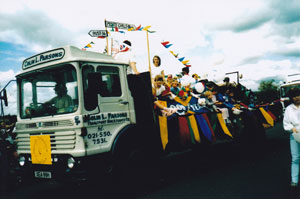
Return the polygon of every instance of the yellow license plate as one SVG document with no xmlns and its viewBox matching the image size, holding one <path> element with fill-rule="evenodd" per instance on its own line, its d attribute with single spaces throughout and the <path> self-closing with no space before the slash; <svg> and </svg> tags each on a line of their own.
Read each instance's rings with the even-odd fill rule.
<svg viewBox="0 0 300 199">
<path fill-rule="evenodd" d="M 30 144 L 31 156 L 32 164 L 39 164 L 52 165 L 51 152 L 51 148 L 50 135 L 37 135 L 33 136 L 30 136 Z"/>
</svg>

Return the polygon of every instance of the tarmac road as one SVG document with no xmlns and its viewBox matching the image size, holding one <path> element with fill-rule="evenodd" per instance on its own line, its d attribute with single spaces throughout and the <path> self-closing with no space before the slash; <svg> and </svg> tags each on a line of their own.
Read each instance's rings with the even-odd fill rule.
<svg viewBox="0 0 300 199">
<path fill-rule="evenodd" d="M 89 198 L 118 198 L 157 199 L 161 198 L 190 199 L 196 198 L 207 199 L 277 199 L 297 198 L 300 199 L 300 193 L 291 193 L 289 189 L 290 175 L 290 160 L 288 135 L 284 133 L 281 123 L 277 123 L 274 128 L 267 130 L 267 141 L 261 148 L 254 144 L 250 144 L 250 150 L 245 150 L 231 143 L 227 143 L 215 145 L 203 156 L 196 152 L 190 152 L 169 158 L 163 161 L 160 166 L 161 170 L 160 178 L 155 183 L 150 186 L 140 189 L 133 187 L 132 192 L 118 192 L 112 184 L 110 189 L 104 189 L 96 184 L 94 186 L 86 185 L 80 187 L 61 184 L 53 181 L 28 184 L 17 188 L 13 190 L 5 196 L 1 196 L 0 199 L 11 198 L 21 199 L 44 198 L 80 198 L 84 199 Z"/>
</svg>

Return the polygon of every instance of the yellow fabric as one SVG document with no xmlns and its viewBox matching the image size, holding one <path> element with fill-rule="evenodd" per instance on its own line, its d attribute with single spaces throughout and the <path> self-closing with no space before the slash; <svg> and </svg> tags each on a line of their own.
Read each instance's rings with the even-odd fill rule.
<svg viewBox="0 0 300 199">
<path fill-rule="evenodd" d="M 195 141 L 198 141 L 196 142 L 200 143 L 200 137 L 198 128 L 196 120 L 194 115 L 190 115 L 189 117 L 188 115 L 188 118 L 190 122 L 194 135 Z"/>
<path fill-rule="evenodd" d="M 183 100 L 178 97 L 175 97 L 174 100 L 179 103 L 185 106 L 187 106 L 190 101 L 192 97 L 193 96 L 189 96 L 186 100 Z"/>
<path fill-rule="evenodd" d="M 263 107 L 259 107 L 259 109 L 266 120 L 268 124 L 272 126 L 273 128 L 274 124 L 274 121 L 272 117 L 265 111 Z"/>
<path fill-rule="evenodd" d="M 184 64 L 186 64 L 191 60 L 186 60 L 181 62 Z"/>
<path fill-rule="evenodd" d="M 167 117 L 159 116 L 159 120 L 160 132 L 161 139 L 163 147 L 163 150 L 165 150 L 165 148 L 168 142 L 168 134 L 167 121 Z M 158 103 L 165 107 L 167 107 L 167 102 L 165 101 L 158 100 Z"/>
<path fill-rule="evenodd" d="M 158 100 L 157 101 L 158 103 L 165 107 L 167 107 L 167 102 L 166 101 Z"/>
<path fill-rule="evenodd" d="M 221 126 L 222 129 L 225 134 L 231 136 L 229 137 L 233 137 L 231 133 L 229 131 L 222 116 L 222 113 L 217 113 L 217 117 Z"/>
<path fill-rule="evenodd" d="M 146 31 L 152 26 L 147 26 L 142 29 L 145 31 Z"/>
<path fill-rule="evenodd" d="M 159 120 L 160 132 L 161 140 L 163 148 L 164 151 L 168 142 L 168 134 L 167 121 L 167 117 L 159 116 Z"/>
</svg>

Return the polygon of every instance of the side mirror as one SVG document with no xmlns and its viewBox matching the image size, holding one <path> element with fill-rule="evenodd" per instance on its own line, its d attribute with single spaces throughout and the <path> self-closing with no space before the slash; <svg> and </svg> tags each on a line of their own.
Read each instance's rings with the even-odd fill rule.
<svg viewBox="0 0 300 199">
<path fill-rule="evenodd" d="M 2 99 L 4 101 L 4 105 L 7 106 L 8 106 L 7 94 L 6 89 L 3 89 L 1 95 L 1 101 Z"/>
</svg>

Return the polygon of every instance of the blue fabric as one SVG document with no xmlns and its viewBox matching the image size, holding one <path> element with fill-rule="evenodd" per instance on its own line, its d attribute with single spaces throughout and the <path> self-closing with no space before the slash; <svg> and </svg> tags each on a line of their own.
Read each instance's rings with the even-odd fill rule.
<svg viewBox="0 0 300 199">
<path fill-rule="evenodd" d="M 198 125 L 198 128 L 199 126 L 201 130 L 205 137 L 210 141 L 212 141 L 212 136 L 211 131 L 204 117 L 200 114 L 196 114 L 196 116 L 195 114 Z"/>
<path fill-rule="evenodd" d="M 293 183 L 297 183 L 298 185 L 299 175 L 299 170 L 300 152 L 300 143 L 296 141 L 292 135 L 291 133 L 290 138 L 290 147 L 292 160 L 291 163 L 291 179 Z"/>
</svg>

